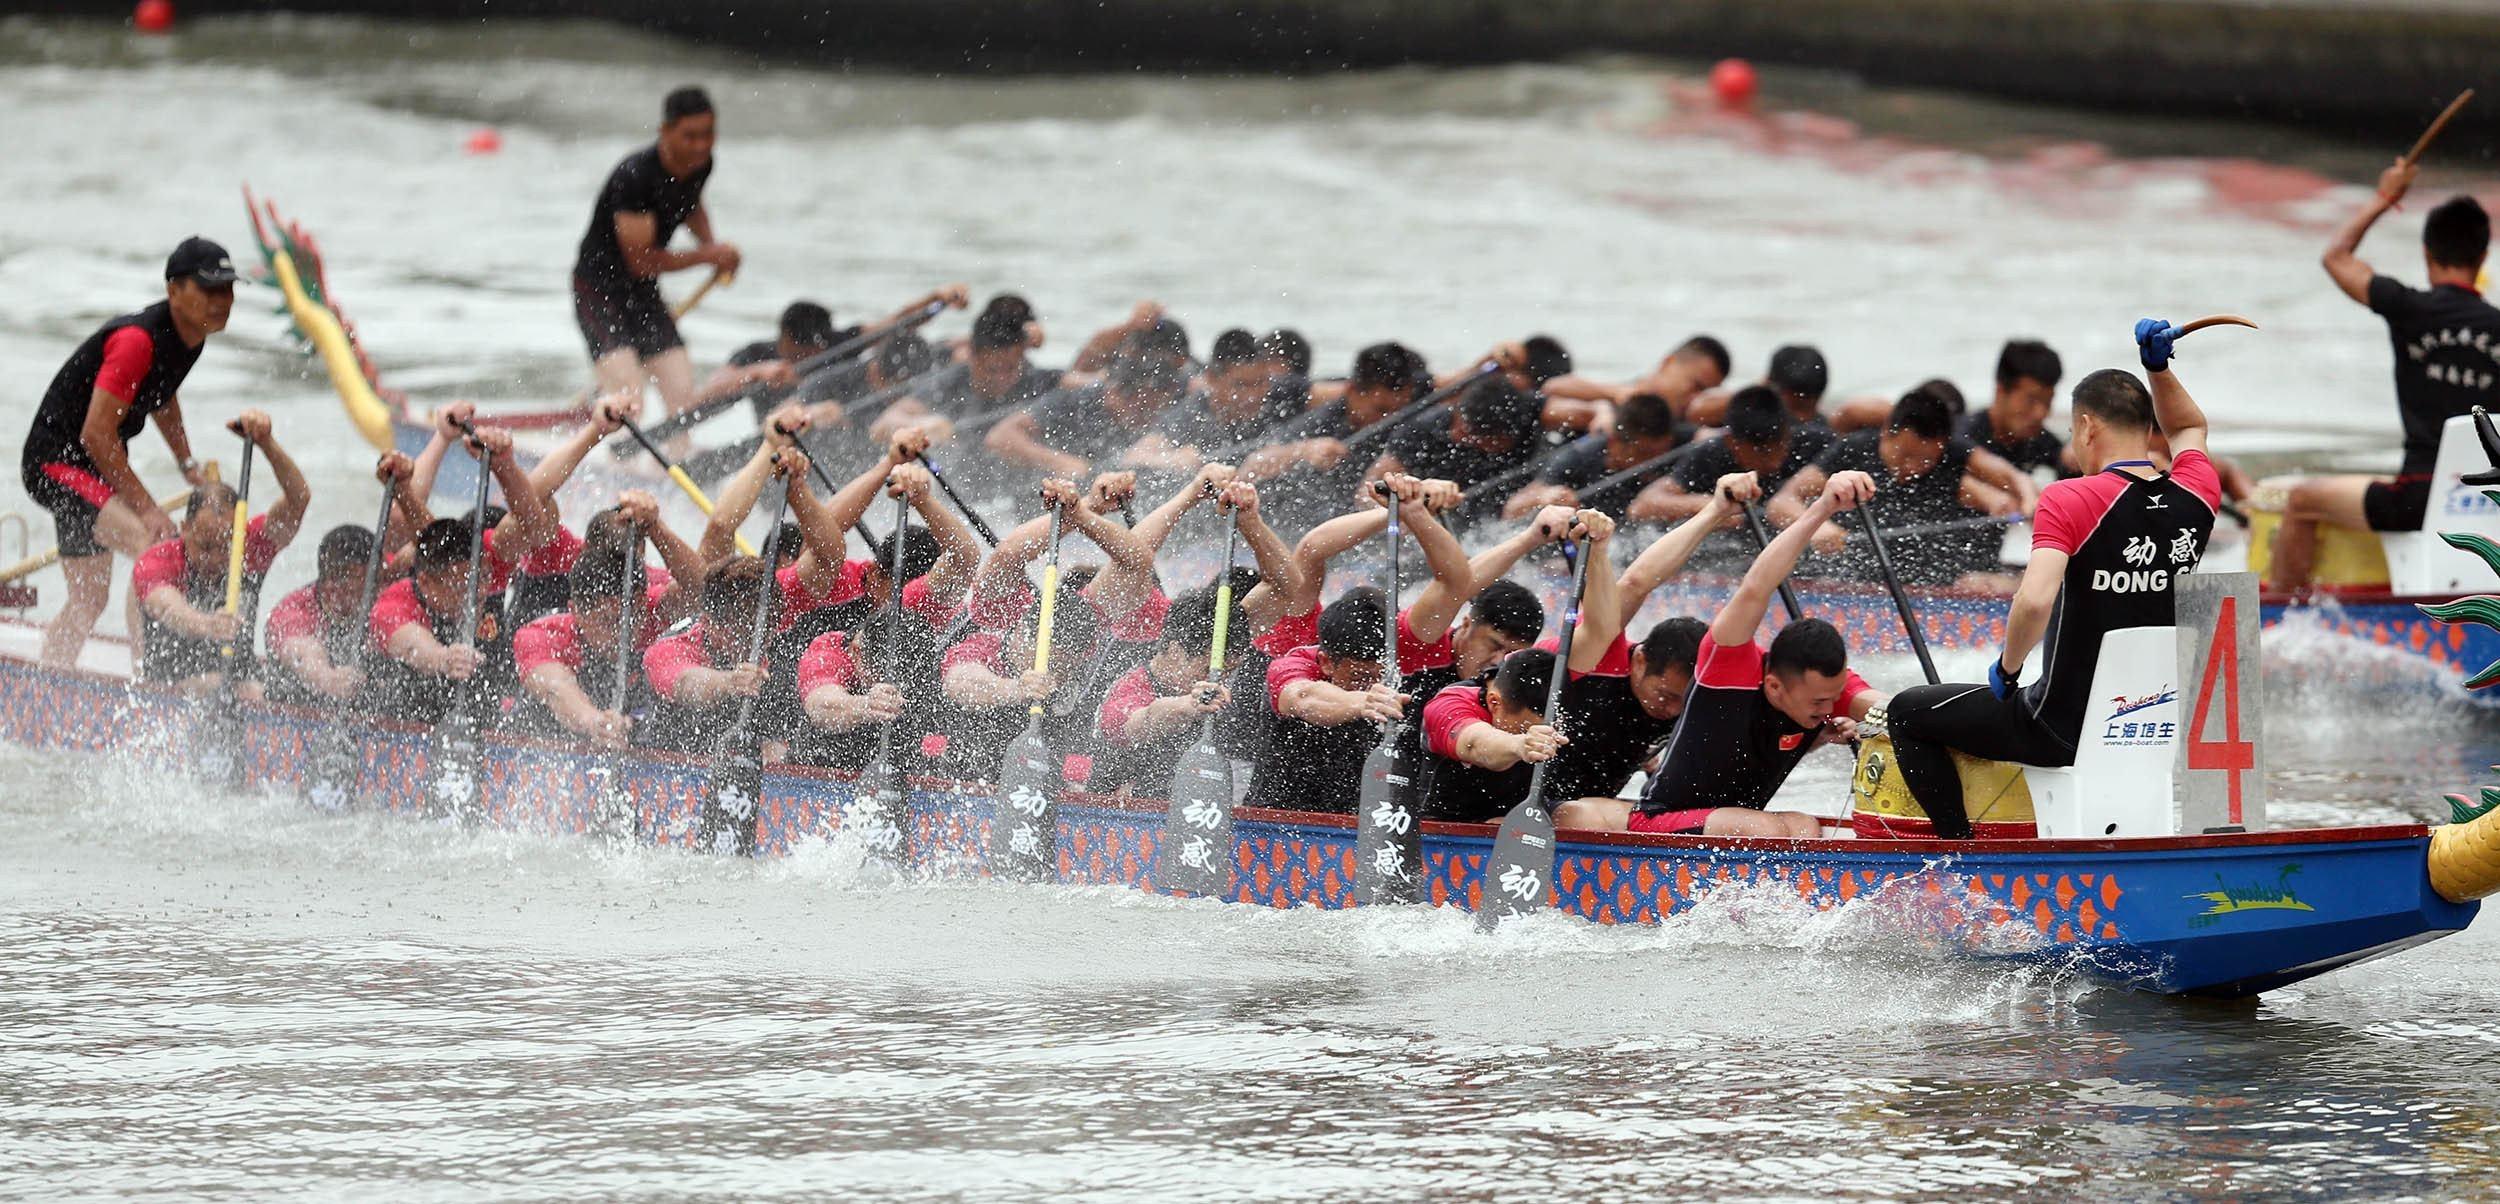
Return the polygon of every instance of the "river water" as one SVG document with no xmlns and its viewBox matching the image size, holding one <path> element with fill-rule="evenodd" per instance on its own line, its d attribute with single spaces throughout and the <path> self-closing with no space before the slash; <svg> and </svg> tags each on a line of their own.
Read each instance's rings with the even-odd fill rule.
<svg viewBox="0 0 2500 1204">
<path fill-rule="evenodd" d="M 1921 1198 L 1955 1196 L 2478 1198 L 2494 1192 L 2500 978 L 2487 928 L 2235 1006 L 2185 1005 L 1945 958 L 1863 909 L 1822 915 L 1746 898 L 1646 931 L 1542 919 L 1488 938 L 1437 912 L 1277 913 L 1057 888 L 857 882 L 838 849 L 760 867 L 312 815 L 275 800 L 208 795 L 109 763 L 0 749 L 0 1194 L 15 1198 L 1119 1198 Z M 1980 395 L 1999 340 L 2036 333 L 2082 368 L 2125 361 L 2135 316 L 2241 310 L 2266 332 L 2200 336 L 2180 365 L 2232 454 L 2389 466 L 2395 455 L 2383 336 L 2314 266 L 2374 153 L 2237 127 L 2084 118 L 1772 75 L 1816 112 L 1748 124 L 1678 103 L 1691 73 L 1628 63 L 1258 79 L 929 80 L 784 69 L 584 25 L 411 26 L 305 19 L 191 23 L 176 39 L 139 41 L 102 24 L 0 20 L 0 94 L 12 116 L 11 222 L 0 230 L 0 357 L 20 383 L 0 418 L 22 423 L 44 378 L 92 323 L 151 296 L 164 248 L 194 229 L 248 248 L 236 187 L 247 180 L 321 235 L 335 286 L 393 384 L 429 400 L 550 401 L 582 383 L 564 279 L 592 189 L 646 131 L 660 91 L 700 78 L 724 109 L 713 209 L 749 267 L 686 325 L 699 356 L 761 336 L 787 298 L 811 294 L 851 318 L 952 278 L 1034 296 L 1060 354 L 1143 295 L 1165 300 L 1194 327 L 1299 325 L 1330 369 L 1365 341 L 1396 336 L 1447 363 L 1526 330 L 1554 330 L 1597 373 L 1633 372 L 1693 329 L 1720 332 L 1749 373 L 1780 340 L 1819 342 L 1841 393 L 1889 393 L 1941 373 Z M 2405 668 L 2301 630 L 2268 637 L 2274 813 L 2304 824 L 2432 818 L 2500 752 L 2492 729 L 2451 701 L 2399 688 Z M 273 408 L 319 492 L 313 526 L 363 519 L 370 459 L 255 292 L 185 390 L 196 432 L 249 403 Z M 2392 271 L 2419 272 L 2403 214 L 2367 250 Z M 1815 762 L 1792 792 L 1830 795 L 1843 767 Z M 279 581 L 310 575 L 310 540 L 280 560 Z M 461 153 L 481 125 L 501 130 L 499 155 Z M 151 441 L 142 474 L 173 478 Z"/>
</svg>

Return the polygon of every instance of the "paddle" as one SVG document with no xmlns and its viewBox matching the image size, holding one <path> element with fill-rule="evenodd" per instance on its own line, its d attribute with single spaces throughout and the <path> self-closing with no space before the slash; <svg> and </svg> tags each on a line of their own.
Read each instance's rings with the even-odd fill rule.
<svg viewBox="0 0 2500 1204">
<path fill-rule="evenodd" d="M 1940 679 L 1912 604 L 1901 584 L 1890 557 L 1871 502 L 1860 508 L 1864 511 L 1863 528 L 1869 538 L 1881 576 L 1893 600 L 1907 637 L 1928 684 L 1938 684 Z"/>
<path fill-rule="evenodd" d="M 1770 540 L 1768 531 L 1756 502 L 1744 502 L 1742 513 L 1757 556 L 1766 550 Z M 1802 608 L 1794 588 L 1787 580 L 1783 579 L 1776 589 L 1791 622 L 1803 617 Z"/>
<path fill-rule="evenodd" d="M 875 756 L 862 774 L 854 795 L 854 807 L 844 818 L 844 827 L 856 827 L 863 847 L 870 857 L 896 869 L 910 864 L 908 810 L 901 777 L 892 752 L 892 736 L 896 719 L 880 722 Z M 903 590 L 903 556 L 910 519 L 909 499 L 897 496 L 895 530 L 887 571 L 888 595 L 881 617 L 880 652 L 890 668 L 899 664 L 899 600 Z M 861 678 L 866 678 L 867 659 L 860 656 Z"/>
<path fill-rule="evenodd" d="M 792 379 L 801 379 L 818 370 L 857 355 L 897 335 L 926 323 L 947 307 L 943 301 L 933 301 L 876 331 L 862 333 L 806 358 L 792 366 Z M 653 446 L 651 440 L 671 438 L 749 399 L 756 389 L 752 387 L 700 403 L 670 415 L 649 427 L 648 437 L 636 429 L 636 441 L 664 464 L 668 462 Z M 612 453 L 621 459 L 631 459 L 630 445 L 612 444 Z"/>
<path fill-rule="evenodd" d="M 736 719 L 715 746 L 712 771 L 698 810 L 696 848 L 713 853 L 753 857 L 757 847 L 757 821 L 762 789 L 761 742 L 753 726 L 755 695 L 741 696 Z M 771 565 L 767 561 L 743 664 L 761 664 L 771 628 L 772 605 L 779 588 Z M 785 479 L 775 493 L 768 530 L 778 528 L 788 505 L 788 483 Z"/>
<path fill-rule="evenodd" d="M 960 495 L 934 461 L 923 452 L 918 458 L 945 495 L 977 533 L 993 549 L 999 542 L 995 532 L 979 513 Z"/>
<path fill-rule="evenodd" d="M 24 558 L 0 570 L 0 585 L 9 585 L 57 563 L 61 554 L 57 547 Z M 187 489 L 158 500 L 159 508 L 169 513 L 188 504 L 193 492 Z"/>
<path fill-rule="evenodd" d="M 483 818 L 479 807 L 482 760 L 477 698 L 472 684 L 454 682 L 452 703 L 435 726 L 428 757 L 424 815 L 430 819 L 452 818 L 467 826 Z M 475 649 L 485 567 L 484 542 L 488 484 L 491 477 L 489 457 L 471 425 L 461 424 L 478 462 L 472 511 L 468 587 L 458 644 Z M 473 670 L 473 676 L 485 672 L 482 663 Z"/>
<path fill-rule="evenodd" d="M 1383 437 L 1395 429 L 1441 405 L 1481 380 L 1502 370 L 1499 361 L 1487 359 L 1479 362 L 1463 376 L 1394 411 L 1383 419 L 1350 435 L 1344 441 L 1349 451 Z M 1247 452 L 1300 435 L 1316 424 L 1330 407 L 1322 406 L 1273 429 L 1210 455 L 1209 459 L 1229 462 Z"/>
<path fill-rule="evenodd" d="M 681 320 L 696 309 L 708 294 L 717 286 L 731 282 L 734 278 L 730 273 L 717 269 L 689 295 L 671 307 L 671 320 Z"/>
<path fill-rule="evenodd" d="M 351 720 L 355 717 L 343 709 L 336 722 L 326 725 L 315 736 L 308 758 L 305 777 L 305 800 L 324 811 L 344 811 L 356 797 L 362 769 L 361 725 Z M 361 604 L 354 617 L 355 631 L 345 667 L 351 671 L 361 671 L 367 638 L 363 630 L 377 600 L 386 541 L 394 500 L 392 487 L 386 484 L 362 583 Z"/>
<path fill-rule="evenodd" d="M 1491 932 L 1502 920 L 1548 907 L 1556 853 L 1553 817 L 1544 800 L 1550 760 L 1534 765 L 1527 796 L 1504 816 L 1484 868 L 1477 917 L 1479 930 Z M 1571 601 L 1563 617 L 1558 648 L 1542 713 L 1546 724 L 1558 726 L 1560 702 L 1578 622 L 1582 594 L 1592 562 L 1600 558 L 1582 551 L 1574 568 Z"/>
<path fill-rule="evenodd" d="M 1363 767 L 1357 807 L 1356 898 L 1363 905 L 1417 902 L 1421 876 L 1421 833 L 1411 809 L 1411 776 L 1402 754 L 1417 708 L 1410 707 L 1407 718 L 1385 727 Z M 1398 501 L 1384 481 L 1374 485 L 1388 510 L 1389 576 L 1385 636 L 1383 681 L 1393 692 L 1401 687 L 1401 672 L 1398 657 L 1398 624 L 1402 587 L 1402 527 Z"/>
<path fill-rule="evenodd" d="M 616 627 L 616 656 L 608 710 L 622 714 L 627 706 L 639 619 L 636 611 L 641 600 L 636 571 L 643 557 L 643 532 L 638 522 L 625 524 L 625 548 L 619 593 L 619 615 Z M 638 812 L 629 793 L 620 785 L 616 755 L 594 750 L 586 776 L 593 802 L 590 823 L 593 834 L 619 845 L 638 835 Z"/>
<path fill-rule="evenodd" d="M 257 446 L 245 437 L 237 484 L 225 571 L 223 613 L 239 620 L 239 633 L 223 642 L 220 650 L 223 667 L 218 693 L 202 700 L 203 711 L 195 733 L 195 758 L 205 780 L 236 791 L 245 786 L 247 765 L 240 711 L 235 693 L 237 644 L 251 639 L 251 624 L 241 611 L 249 517 L 249 491 Z"/>
<path fill-rule="evenodd" d="M 682 467 L 671 460 L 658 448 L 650 435 L 629 418 L 622 423 L 632 437 L 664 468 L 670 478 L 707 518 L 714 513 L 714 504 Z M 755 548 L 742 534 L 732 533 L 738 552 L 751 556 L 757 555 Z"/>
<path fill-rule="evenodd" d="M 1008 749 L 988 839 L 988 861 L 992 874 L 1024 881 L 1041 880 L 1054 868 L 1057 835 L 1055 807 L 1061 775 L 1041 732 L 1046 709 L 1041 699 L 1030 703 L 1026 727 Z M 1044 565 L 1040 615 L 1034 642 L 1034 672 L 1046 672 L 1059 591 L 1059 541 L 1063 515 L 1054 501 Z"/>
<path fill-rule="evenodd" d="M 1215 713 L 1203 715 L 1197 739 L 1175 766 L 1167 790 L 1167 811 L 1158 849 L 1155 878 L 1160 887 L 1174 893 L 1221 897 L 1230 893 L 1232 878 L 1234 780 L 1231 761 L 1213 744 Z M 1218 566 L 1215 620 L 1208 664 L 1208 681 L 1222 680 L 1232 599 L 1231 570 L 1238 542 L 1238 525 L 1227 522 L 1223 557 Z"/>
</svg>

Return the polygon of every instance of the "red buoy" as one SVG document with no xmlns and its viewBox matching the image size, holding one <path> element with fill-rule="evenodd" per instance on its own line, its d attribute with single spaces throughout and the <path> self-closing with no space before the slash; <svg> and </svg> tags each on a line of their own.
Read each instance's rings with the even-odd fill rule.
<svg viewBox="0 0 2500 1204">
<path fill-rule="evenodd" d="M 1755 98 L 1758 85 L 1756 72 L 1749 62 L 1740 58 L 1730 58 L 1719 61 L 1709 73 L 1709 85 L 1713 94 L 1721 105 L 1733 108 L 1746 106 Z"/>
<path fill-rule="evenodd" d="M 501 139 L 498 131 L 492 127 L 480 127 L 469 135 L 464 144 L 464 148 L 469 154 L 476 155 L 493 154 L 501 149 Z"/>
<path fill-rule="evenodd" d="M 139 0 L 133 11 L 133 23 L 136 29 L 143 33 L 158 34 L 168 32 L 174 24 L 175 14 L 171 0 Z"/>
</svg>

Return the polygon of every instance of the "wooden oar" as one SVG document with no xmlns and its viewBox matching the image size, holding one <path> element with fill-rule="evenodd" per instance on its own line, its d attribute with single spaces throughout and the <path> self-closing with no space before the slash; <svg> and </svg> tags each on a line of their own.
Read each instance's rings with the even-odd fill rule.
<svg viewBox="0 0 2500 1204">
<path fill-rule="evenodd" d="M 1527 796 L 1504 816 L 1484 867 L 1477 908 L 1479 930 L 1490 931 L 1505 919 L 1544 909 L 1550 904 L 1556 855 L 1553 816 L 1544 798 L 1551 759 L 1535 764 Z M 1560 726 L 1559 709 L 1587 576 L 1599 556 L 1584 547 L 1574 569 L 1570 603 L 1563 617 L 1558 649 L 1542 713 L 1545 725 Z"/>
<path fill-rule="evenodd" d="M 625 553 L 621 569 L 619 616 L 616 627 L 616 655 L 608 710 L 623 714 L 627 705 L 639 623 L 637 611 L 641 600 L 636 571 L 643 557 L 643 532 L 638 522 L 625 524 Z M 593 803 L 590 820 L 592 833 L 619 846 L 634 839 L 639 829 L 637 809 L 629 792 L 621 787 L 616 754 L 594 748 L 586 775 Z M 768 573 L 767 586 L 774 584 Z"/>
<path fill-rule="evenodd" d="M 1421 707 L 1414 706 L 1399 723 L 1384 725 L 1380 739 L 1365 759 L 1356 807 L 1357 843 L 1355 870 L 1356 899 L 1367 905 L 1417 902 L 1421 876 L 1421 831 L 1412 812 L 1412 768 L 1404 763 L 1403 750 Z M 1389 574 L 1382 681 L 1393 691 L 1400 689 L 1402 679 L 1398 655 L 1398 623 L 1402 591 L 1402 526 L 1398 501 L 1384 481 L 1374 485 L 1388 511 Z"/>
<path fill-rule="evenodd" d="M 705 298 L 716 286 L 734 282 L 734 276 L 725 271 L 717 269 L 692 292 L 670 308 L 672 320 L 681 320 L 696 309 Z"/>
<path fill-rule="evenodd" d="M 2457 95 L 2423 132 L 2401 161 L 2403 166 L 2411 167 L 2417 164 L 2433 143 L 2448 125 L 2475 96 L 2475 89 L 2468 88 Z"/>
<path fill-rule="evenodd" d="M 944 302 L 931 302 L 899 321 L 893 322 L 877 330 L 863 333 L 804 359 L 792 367 L 793 380 L 799 379 L 842 360 L 854 357 L 899 334 L 916 328 L 932 319 L 945 308 Z M 637 440 L 657 457 L 650 440 L 671 438 L 748 400 L 753 389 L 742 390 L 678 411 L 651 425 L 648 439 L 637 433 Z M 631 446 L 615 443 L 610 450 L 621 459 L 631 459 Z"/>
<path fill-rule="evenodd" d="M 855 789 L 852 808 L 844 815 L 843 826 L 856 829 L 867 856 L 896 869 L 907 867 L 911 861 L 908 805 L 892 745 L 894 718 L 879 723 L 876 751 Z M 909 499 L 897 496 L 895 528 L 887 570 L 888 594 L 881 616 L 879 652 L 889 668 L 899 667 L 899 602 L 905 583 L 902 579 L 904 550 L 910 521 Z M 855 658 L 862 680 L 867 679 L 868 658 L 862 655 Z"/>
<path fill-rule="evenodd" d="M 753 857 L 758 847 L 757 830 L 762 789 L 761 742 L 753 726 L 755 696 L 741 696 L 735 721 L 716 746 L 711 774 L 698 811 L 696 847 L 714 853 Z M 770 561 L 766 563 L 744 663 L 762 665 L 766 641 L 771 632 L 772 606 L 779 588 Z M 787 507 L 790 482 L 777 474 L 770 526 L 777 529 Z"/>
<path fill-rule="evenodd" d="M 306 802 L 331 812 L 345 811 L 357 798 L 362 766 L 362 724 L 358 722 L 353 700 L 336 708 L 336 721 L 322 727 L 313 738 L 304 776 Z M 353 672 L 362 670 L 367 636 L 364 631 L 377 600 L 390 520 L 395 500 L 392 487 L 386 483 L 362 582 L 361 605 L 352 618 L 355 629 L 345 667 Z"/>
<path fill-rule="evenodd" d="M 991 547 L 996 547 L 999 541 L 994 531 L 979 512 L 960 495 L 937 464 L 924 453 L 917 457 L 927 469 L 946 497 L 979 535 Z"/>
<path fill-rule="evenodd" d="M 1036 699 L 1029 705 L 1027 725 L 1008 749 L 993 812 L 987 847 L 991 874 L 1023 881 L 1040 881 L 1055 869 L 1057 795 L 1062 774 L 1043 737 L 1044 702 Z M 1059 594 L 1059 541 L 1063 513 L 1054 502 L 1044 565 L 1040 615 L 1035 637 L 1033 671 L 1046 673 Z"/>
<path fill-rule="evenodd" d="M 1767 549 L 1770 537 L 1757 503 L 1745 502 L 1742 511 L 1748 532 L 1755 546 L 1757 556 Z M 1777 587 L 1777 591 L 1791 622 L 1803 617 L 1803 611 L 1793 585 L 1784 578 Z"/>
<path fill-rule="evenodd" d="M 633 439 L 663 466 L 670 478 L 707 518 L 714 513 L 714 504 L 681 466 L 674 462 L 661 451 L 650 436 L 630 418 L 622 423 Z M 748 556 L 758 555 L 754 547 L 742 534 L 732 532 L 737 550 Z"/>
<path fill-rule="evenodd" d="M 249 514 L 249 491 L 257 447 L 247 437 L 244 441 L 225 568 L 223 612 L 239 621 L 238 633 L 223 642 L 220 650 L 223 667 L 217 692 L 201 701 L 200 721 L 195 728 L 195 761 L 208 782 L 239 791 L 246 784 L 247 770 L 241 716 L 235 692 L 239 670 L 237 663 L 238 643 L 249 647 L 250 629 L 240 606 L 244 583 Z"/>
<path fill-rule="evenodd" d="M 1231 761 L 1213 744 L 1215 713 L 1204 715 L 1196 740 L 1176 764 L 1167 788 L 1167 809 L 1153 874 L 1157 885 L 1168 892 L 1221 898 L 1230 894 L 1233 878 L 1234 825 L 1233 821 L 1234 783 Z M 1231 567 L 1237 548 L 1238 526 L 1227 521 L 1223 557 L 1218 566 L 1215 621 L 1208 665 L 1208 681 L 1222 680 L 1231 607 Z"/>
<path fill-rule="evenodd" d="M 453 819 L 465 826 L 482 820 L 482 756 L 476 678 L 487 671 L 482 662 L 473 670 L 471 682 L 452 682 L 452 702 L 435 727 L 428 755 L 425 813 L 429 819 Z M 458 643 L 475 649 L 486 567 L 484 556 L 488 486 L 491 475 L 491 456 L 478 440 L 473 426 L 462 424 L 477 462 L 472 512 L 468 588 Z"/>
<path fill-rule="evenodd" d="M 1905 633 L 1928 684 L 1938 684 L 1940 679 L 1913 606 L 1895 570 L 1870 501 L 1860 507 L 1864 519 L 1863 528 L 1873 549 L 1880 574 L 1893 600 Z"/>
</svg>

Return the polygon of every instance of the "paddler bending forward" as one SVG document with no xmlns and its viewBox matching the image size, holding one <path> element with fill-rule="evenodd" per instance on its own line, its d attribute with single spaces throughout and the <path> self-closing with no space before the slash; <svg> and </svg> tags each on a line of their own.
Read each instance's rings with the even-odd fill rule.
<svg viewBox="0 0 2500 1204">
<path fill-rule="evenodd" d="M 2168 367 L 2175 328 L 2156 319 L 2139 321 L 2136 335 L 2151 389 L 2124 370 L 2106 369 L 2088 375 L 2074 387 L 2072 448 L 2079 463 L 2095 467 L 2094 475 L 2054 483 L 2041 492 L 2031 557 L 2011 606 L 2005 646 L 1986 683 L 1924 686 L 1905 691 L 1887 708 L 1897 766 L 1940 837 L 1963 840 L 1973 833 L 1950 749 L 1992 759 L 2051 767 L 2072 765 L 2103 638 L 2114 629 L 2174 624 L 2173 580 L 2194 569 L 2208 540 L 2221 496 L 2220 476 L 2205 452 L 2208 422 Z M 2027 687 L 2018 687 L 2022 664 L 2046 635 L 2045 675 Z M 2156 471 L 2149 445 L 2157 424 L 2172 448 L 2171 471 Z"/>
<path fill-rule="evenodd" d="M 1808 813 L 1767 811 L 1768 805 L 1797 763 L 1818 744 L 1851 740 L 1857 720 L 1886 698 L 1848 668 L 1845 641 L 1829 622 L 1809 617 L 1785 625 L 1765 649 L 1755 639 L 1771 600 L 1822 525 L 1839 511 L 1854 509 L 1874 497 L 1875 486 L 1868 474 L 1852 470 L 1834 473 L 1808 508 L 1760 553 L 1701 641 L 1689 697 L 1658 771 L 1637 807 L 1616 800 L 1582 799 L 1556 812 L 1557 826 L 1672 834 L 1810 838 L 1820 835 L 1820 821 Z M 1739 502 L 1759 493 L 1756 483 L 1722 481 L 1722 487 L 1740 489 Z"/>
</svg>

